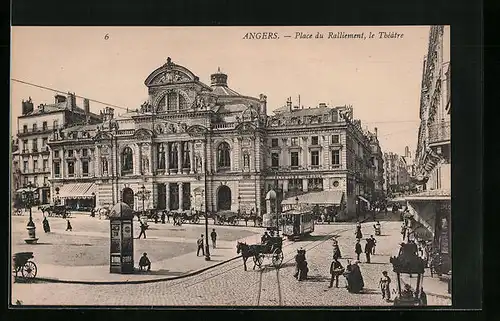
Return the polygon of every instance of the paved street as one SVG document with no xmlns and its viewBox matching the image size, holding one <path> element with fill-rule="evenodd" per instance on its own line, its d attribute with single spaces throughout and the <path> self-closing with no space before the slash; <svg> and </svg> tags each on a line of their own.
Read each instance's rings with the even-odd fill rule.
<svg viewBox="0 0 500 321">
<path fill-rule="evenodd" d="M 363 256 L 360 264 L 365 283 L 365 291 L 361 294 L 349 294 L 345 288 L 328 288 L 329 273 L 328 273 L 331 256 L 331 236 L 337 237 L 343 256 L 341 262 L 345 266 L 346 260 L 354 258 L 354 224 L 317 225 L 315 233 L 310 239 L 298 242 L 285 242 L 284 247 L 284 259 L 282 268 L 277 270 L 272 267 L 252 270 L 253 264 L 251 259 L 247 262 L 249 270 L 245 272 L 240 259 L 228 263 L 195 276 L 182 279 L 145 284 L 91 285 L 47 283 L 36 283 L 32 284 L 14 283 L 12 290 L 12 301 L 20 300 L 26 305 L 149 305 L 154 306 L 175 305 L 215 305 L 232 306 L 236 305 L 269 306 L 302 306 L 306 305 L 321 306 L 356 306 L 363 305 L 368 306 L 391 305 L 382 300 L 378 286 L 378 281 L 383 270 L 388 270 L 393 280 L 392 288 L 395 289 L 395 277 L 389 264 L 389 256 L 395 253 L 400 236 L 399 232 L 400 222 L 382 222 L 382 236 L 377 238 L 377 254 L 372 259 L 372 264 L 365 264 Z M 450 305 L 452 301 L 444 296 L 446 287 L 436 280 L 429 277 L 424 282 L 429 305 Z M 294 255 L 299 247 L 306 249 L 310 271 L 308 280 L 299 282 L 292 276 L 294 272 Z M 372 222 L 363 224 L 363 232 L 366 238 L 373 232 Z M 340 278 L 340 286 L 345 285 L 345 278 Z M 442 293 L 438 296 L 432 295 L 432 291 Z M 269 264 L 271 259 L 265 259 L 264 264 Z"/>
</svg>

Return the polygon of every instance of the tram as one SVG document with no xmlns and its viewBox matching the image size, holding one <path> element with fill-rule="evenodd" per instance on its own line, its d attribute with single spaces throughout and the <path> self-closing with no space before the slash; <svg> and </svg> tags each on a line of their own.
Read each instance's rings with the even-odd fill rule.
<svg viewBox="0 0 500 321">
<path fill-rule="evenodd" d="M 297 240 L 304 236 L 308 235 L 314 231 L 314 225 L 313 212 L 309 210 L 302 210 L 292 209 L 282 213 L 283 235 L 290 239 Z"/>
</svg>

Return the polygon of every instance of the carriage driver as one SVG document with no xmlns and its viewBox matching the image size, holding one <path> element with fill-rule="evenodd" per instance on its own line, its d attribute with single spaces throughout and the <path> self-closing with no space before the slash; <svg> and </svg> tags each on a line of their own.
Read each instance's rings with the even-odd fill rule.
<svg viewBox="0 0 500 321">
<path fill-rule="evenodd" d="M 261 242 L 262 244 L 266 244 L 270 239 L 270 237 L 267 231 L 265 231 L 263 236 L 261 238 Z"/>
</svg>

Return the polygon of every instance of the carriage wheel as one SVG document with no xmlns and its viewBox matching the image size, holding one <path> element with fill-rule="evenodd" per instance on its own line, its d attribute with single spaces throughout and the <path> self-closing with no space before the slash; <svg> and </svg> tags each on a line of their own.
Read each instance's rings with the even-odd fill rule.
<svg viewBox="0 0 500 321">
<path fill-rule="evenodd" d="M 35 263 L 31 261 L 27 261 L 21 269 L 22 276 L 26 278 L 35 278 L 37 273 L 37 267 Z"/>
<path fill-rule="evenodd" d="M 254 256 L 254 262 L 260 269 L 263 263 L 263 259 L 264 255 L 262 254 L 256 254 L 258 255 Z"/>
<path fill-rule="evenodd" d="M 238 222 L 237 219 L 235 219 L 230 223 L 235 226 L 235 224 L 236 226 Z"/>
<path fill-rule="evenodd" d="M 278 248 L 274 250 L 272 254 L 272 263 L 275 268 L 279 268 L 281 265 L 284 257 L 283 253 L 281 249 Z"/>
<path fill-rule="evenodd" d="M 194 220 L 194 223 L 197 224 L 201 221 L 200 220 L 199 216 L 196 216 Z"/>
</svg>

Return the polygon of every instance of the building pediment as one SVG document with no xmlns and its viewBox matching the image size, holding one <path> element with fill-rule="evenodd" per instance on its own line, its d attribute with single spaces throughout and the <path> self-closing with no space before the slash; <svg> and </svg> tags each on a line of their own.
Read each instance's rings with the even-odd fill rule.
<svg viewBox="0 0 500 321">
<path fill-rule="evenodd" d="M 98 132 L 94 138 L 95 141 L 106 140 L 110 140 L 112 139 L 112 135 L 110 133 L 106 132 Z"/>
<path fill-rule="evenodd" d="M 193 125 L 189 127 L 188 127 L 186 131 L 189 135 L 194 136 L 201 136 L 205 135 L 208 131 L 209 130 L 205 127 L 200 125 Z"/>
<path fill-rule="evenodd" d="M 256 127 L 255 125 L 249 122 L 242 122 L 235 127 L 235 130 L 239 133 L 243 135 L 246 134 L 254 134 Z"/>
<path fill-rule="evenodd" d="M 149 139 L 153 137 L 154 135 L 154 133 L 148 129 L 140 128 L 141 129 L 137 129 L 134 134 L 134 137 L 139 140 L 145 139 Z"/>
<path fill-rule="evenodd" d="M 186 68 L 182 66 L 176 64 L 172 62 L 170 56 L 164 65 L 158 68 L 154 71 L 147 77 L 145 81 L 145 85 L 149 87 L 151 86 L 173 84 L 178 83 L 195 82 L 199 81 L 199 78 Z"/>
</svg>

